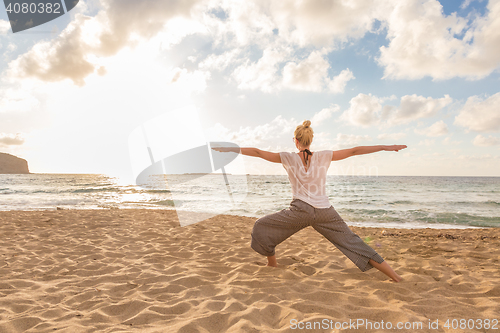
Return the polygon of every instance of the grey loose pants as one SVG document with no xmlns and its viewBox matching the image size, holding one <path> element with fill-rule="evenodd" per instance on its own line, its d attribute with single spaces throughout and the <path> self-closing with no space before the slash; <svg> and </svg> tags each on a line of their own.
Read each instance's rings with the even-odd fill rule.
<svg viewBox="0 0 500 333">
<path fill-rule="evenodd" d="M 275 247 L 282 242 L 295 233 L 306 227 L 311 226 L 325 237 L 345 255 L 362 271 L 366 271 L 374 267 L 369 262 L 370 258 L 381 264 L 384 260 L 375 250 L 368 245 L 357 235 L 351 231 L 347 225 L 332 206 L 328 208 L 316 208 L 305 202 L 299 199 L 293 199 L 289 208 L 280 211 L 260 218 L 256 221 L 251 234 L 252 237 L 251 246 L 255 251 L 264 256 L 273 256 L 275 253 Z"/>
</svg>

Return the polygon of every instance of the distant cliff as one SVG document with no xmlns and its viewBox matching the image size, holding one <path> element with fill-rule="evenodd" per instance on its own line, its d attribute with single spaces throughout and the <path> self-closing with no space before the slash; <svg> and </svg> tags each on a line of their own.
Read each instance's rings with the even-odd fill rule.
<svg viewBox="0 0 500 333">
<path fill-rule="evenodd" d="M 0 174 L 29 174 L 28 164 L 26 160 L 22 159 L 10 154 L 4 153 L 0 153 Z"/>
</svg>

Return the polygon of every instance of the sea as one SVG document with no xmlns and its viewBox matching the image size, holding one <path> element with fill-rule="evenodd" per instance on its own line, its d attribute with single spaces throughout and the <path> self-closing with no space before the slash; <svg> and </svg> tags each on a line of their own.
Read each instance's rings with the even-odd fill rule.
<svg viewBox="0 0 500 333">
<path fill-rule="evenodd" d="M 198 211 L 205 211 L 258 218 L 288 207 L 292 198 L 291 185 L 286 175 L 224 175 L 220 174 L 196 175 L 173 175 L 163 176 L 143 185 L 128 184 L 119 178 L 96 174 L 2 174 L 0 178 L 0 210 L 115 209 L 130 209 L 135 208 Z M 416 176 L 340 176 L 328 175 L 326 182 L 326 191 L 330 202 L 347 224 L 354 226 L 399 228 L 459 228 L 500 227 L 500 177 L 438 177 Z"/>
</svg>

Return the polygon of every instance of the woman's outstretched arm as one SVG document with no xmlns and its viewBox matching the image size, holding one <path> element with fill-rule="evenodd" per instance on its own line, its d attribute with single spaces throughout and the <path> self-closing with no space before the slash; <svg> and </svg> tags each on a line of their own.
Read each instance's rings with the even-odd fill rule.
<svg viewBox="0 0 500 333">
<path fill-rule="evenodd" d="M 259 157 L 271 162 L 277 163 L 281 163 L 281 159 L 279 153 L 275 153 L 258 149 L 259 148 L 249 148 L 229 147 L 212 147 L 212 149 L 221 152 L 233 152 L 238 153 L 249 156 Z"/>
<path fill-rule="evenodd" d="M 374 146 L 360 146 L 348 149 L 338 150 L 333 152 L 332 161 L 341 160 L 352 156 L 372 153 L 382 151 L 399 151 L 408 147 L 405 145 L 376 145 Z"/>
</svg>

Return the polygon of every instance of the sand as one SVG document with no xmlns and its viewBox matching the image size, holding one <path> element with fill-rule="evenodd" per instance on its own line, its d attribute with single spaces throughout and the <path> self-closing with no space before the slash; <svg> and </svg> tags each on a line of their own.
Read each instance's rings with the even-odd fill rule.
<svg viewBox="0 0 500 333">
<path fill-rule="evenodd" d="M 350 227 L 353 231 L 369 242 L 404 279 L 400 284 L 392 282 L 375 268 L 363 273 L 337 249 L 312 228 L 302 230 L 277 247 L 278 269 L 264 266 L 266 259 L 250 249 L 250 233 L 256 218 L 221 215 L 187 227 L 180 227 L 175 211 L 157 210 L 109 210 L 0 211 L 0 332 L 300 332 L 387 332 L 388 321 L 395 332 L 500 332 L 500 322 L 495 329 L 477 328 L 487 320 L 500 319 L 500 229 L 385 229 Z M 398 322 L 408 325 L 421 322 L 423 327 L 395 330 Z M 468 323 L 470 330 L 454 319 L 476 320 Z M 450 327 L 444 327 L 448 318 Z"/>
</svg>

